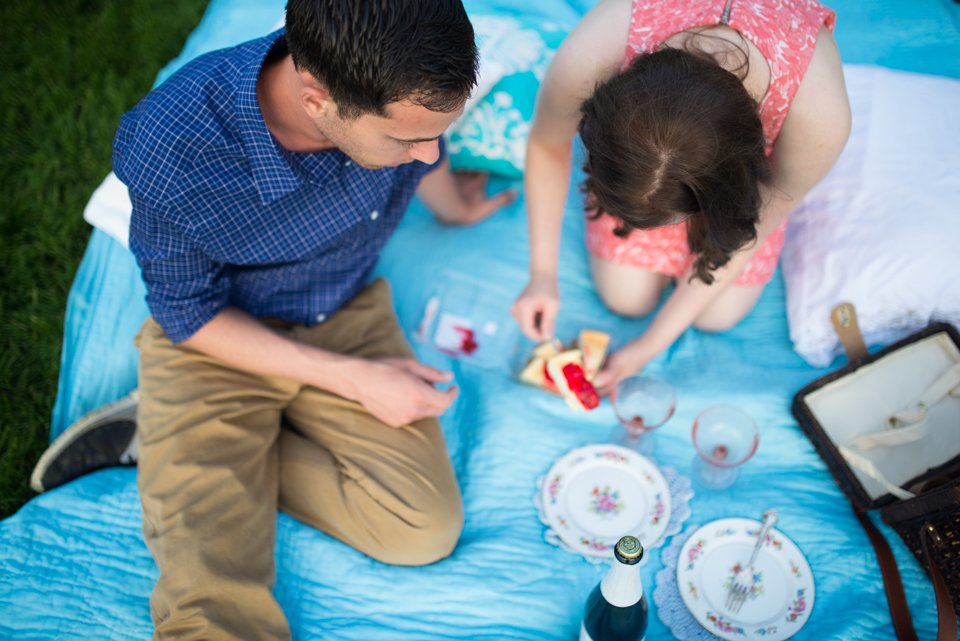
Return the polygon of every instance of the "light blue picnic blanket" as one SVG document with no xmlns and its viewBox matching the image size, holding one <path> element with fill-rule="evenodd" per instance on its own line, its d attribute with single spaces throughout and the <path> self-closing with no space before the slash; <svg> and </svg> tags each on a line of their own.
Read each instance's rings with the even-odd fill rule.
<svg viewBox="0 0 960 641">
<path fill-rule="evenodd" d="M 441 227 L 416 201 L 380 260 L 377 272 L 391 281 L 399 317 L 422 361 L 454 371 L 462 393 L 442 421 L 464 498 L 467 524 L 453 556 L 426 568 L 387 567 L 282 513 L 278 518 L 276 593 L 297 639 L 576 639 L 584 600 L 605 569 L 547 543 L 532 499 L 537 478 L 570 448 L 604 440 L 616 422 L 608 401 L 592 413 L 572 414 L 559 399 L 515 382 L 509 371 L 519 337 L 508 316 L 509 304 L 526 282 L 527 238 L 523 199 L 473 228 Z M 782 280 L 777 276 L 745 322 L 726 334 L 710 335 L 690 330 L 648 367 L 677 387 L 677 413 L 659 432 L 657 461 L 690 475 L 692 421 L 703 408 L 723 401 L 745 408 L 761 425 L 760 447 L 735 486 L 722 492 L 696 488 L 691 521 L 701 523 L 727 516 L 757 517 L 768 506 L 780 508 L 780 529 L 797 543 L 809 559 L 816 581 L 816 604 L 797 639 L 894 639 L 877 563 L 867 540 L 843 496 L 789 412 L 792 394 L 827 371 L 808 367 L 789 347 Z M 0 525 L 0 639 L 148 639 L 153 631 L 147 601 L 158 572 L 140 536 L 141 518 L 133 469 L 107 469 L 38 497 Z M 136 353 L 131 341 L 147 312 L 138 272 L 130 254 L 105 234 L 95 231 L 71 292 L 68 306 L 60 388 L 50 438 L 84 413 L 127 392 L 136 384 Z M 947 0 L 843 1 L 833 3 L 839 14 L 836 36 L 845 60 L 960 77 L 960 7 Z M 578 195 L 572 187 L 561 246 L 561 334 L 586 326 L 610 331 L 619 345 L 641 332 L 649 320 L 627 321 L 608 313 L 595 295 L 588 273 Z M 213 0 L 201 25 L 160 79 L 197 54 L 265 34 L 283 13 L 280 0 Z M 479 350 L 473 359 L 454 360 L 416 338 L 425 307 L 434 296 L 446 308 L 499 326 L 497 349 Z M 893 531 L 882 526 L 895 550 L 920 636 L 932 637 L 935 626 L 931 584 Z M 516 0 L 482 3 L 476 0 L 467 7 L 573 24 L 591 1 Z M 657 551 L 641 573 L 649 596 L 660 561 Z M 653 608 L 648 639 L 670 638 Z"/>
</svg>

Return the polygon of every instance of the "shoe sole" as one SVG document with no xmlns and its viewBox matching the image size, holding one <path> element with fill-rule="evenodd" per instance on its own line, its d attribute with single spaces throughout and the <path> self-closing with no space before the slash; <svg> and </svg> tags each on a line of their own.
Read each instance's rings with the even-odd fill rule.
<svg viewBox="0 0 960 641">
<path fill-rule="evenodd" d="M 84 415 L 59 435 L 43 454 L 37 463 L 31 475 L 30 482 L 31 488 L 38 493 L 46 491 L 42 481 L 44 475 L 52 463 L 71 445 L 79 438 L 91 430 L 106 423 L 119 420 L 131 420 L 135 422 L 139 398 L 139 389 L 134 389 L 130 394 L 114 402 L 98 408 Z"/>
</svg>

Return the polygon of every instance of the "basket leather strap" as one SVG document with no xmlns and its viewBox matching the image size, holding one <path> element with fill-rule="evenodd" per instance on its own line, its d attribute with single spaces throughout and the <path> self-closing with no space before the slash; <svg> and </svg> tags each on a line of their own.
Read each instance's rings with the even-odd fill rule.
<svg viewBox="0 0 960 641">
<path fill-rule="evenodd" d="M 921 538 L 925 555 L 930 569 L 930 575 L 934 586 L 938 613 L 938 639 L 957 639 L 958 632 L 957 621 L 958 614 L 954 608 L 952 599 L 948 589 L 930 552 L 927 541 L 935 536 L 939 539 L 935 529 L 928 524 L 921 532 Z"/>
<path fill-rule="evenodd" d="M 847 357 L 850 362 L 868 355 L 868 351 L 859 328 L 856 313 L 853 305 L 849 303 L 842 303 L 834 308 L 831 312 L 830 319 L 844 347 Z"/>
<path fill-rule="evenodd" d="M 864 511 L 854 509 L 854 512 L 866 533 L 875 551 L 883 579 L 894 629 L 899 641 L 919 641 L 913 624 L 897 563 L 888 542 Z M 938 630 L 937 641 L 957 641 L 957 616 L 947 587 L 930 553 L 927 540 L 932 536 L 931 526 L 922 528 L 920 535 L 935 591 L 938 616 Z"/>
</svg>

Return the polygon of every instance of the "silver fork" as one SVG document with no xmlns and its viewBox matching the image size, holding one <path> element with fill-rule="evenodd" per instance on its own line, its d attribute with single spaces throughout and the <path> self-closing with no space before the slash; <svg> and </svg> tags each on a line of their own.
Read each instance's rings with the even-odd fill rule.
<svg viewBox="0 0 960 641">
<path fill-rule="evenodd" d="M 763 513 L 762 524 L 759 532 L 757 541 L 754 547 L 749 561 L 735 576 L 731 584 L 725 607 L 731 614 L 736 614 L 742 606 L 753 587 L 754 583 L 753 565 L 769 531 L 776 523 L 778 519 L 778 511 L 774 508 L 770 508 Z"/>
</svg>

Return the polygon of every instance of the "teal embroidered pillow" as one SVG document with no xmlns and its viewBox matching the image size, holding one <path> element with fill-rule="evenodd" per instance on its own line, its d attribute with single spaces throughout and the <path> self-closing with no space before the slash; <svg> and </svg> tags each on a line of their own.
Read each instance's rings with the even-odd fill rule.
<svg viewBox="0 0 960 641">
<path fill-rule="evenodd" d="M 499 15 L 471 14 L 481 54 L 481 84 L 465 111 L 448 133 L 448 151 L 453 169 L 479 170 L 513 179 L 521 178 L 525 163 L 526 143 L 533 115 L 537 89 L 556 50 L 569 30 L 559 25 Z"/>
</svg>

